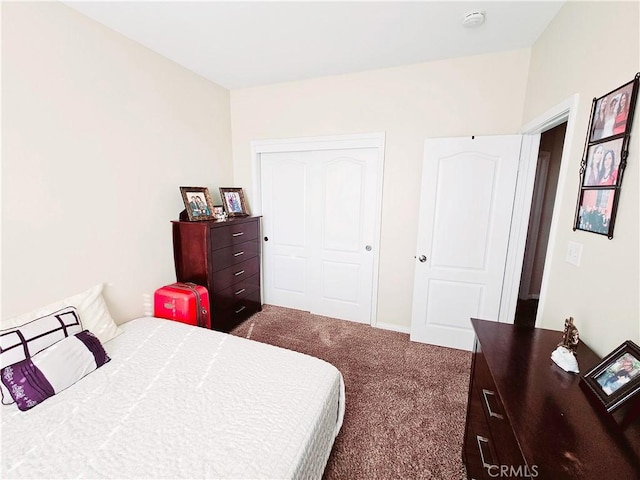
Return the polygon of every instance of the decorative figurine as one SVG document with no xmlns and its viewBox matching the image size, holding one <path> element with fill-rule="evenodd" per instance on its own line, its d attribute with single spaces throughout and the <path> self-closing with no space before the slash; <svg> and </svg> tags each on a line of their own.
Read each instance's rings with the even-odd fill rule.
<svg viewBox="0 0 640 480">
<path fill-rule="evenodd" d="M 565 326 L 561 343 L 559 343 L 557 348 L 553 351 L 551 357 L 554 362 L 565 371 L 570 372 L 579 373 L 577 360 L 575 355 L 576 353 L 579 341 L 579 335 L 578 330 L 573 323 L 573 317 L 570 317 L 565 320 Z"/>
<path fill-rule="evenodd" d="M 579 334 L 578 329 L 574 326 L 573 322 L 574 320 L 572 316 L 565 320 L 565 326 L 562 341 L 558 346 L 562 346 L 568 349 L 575 355 L 578 346 L 579 340 Z"/>
</svg>

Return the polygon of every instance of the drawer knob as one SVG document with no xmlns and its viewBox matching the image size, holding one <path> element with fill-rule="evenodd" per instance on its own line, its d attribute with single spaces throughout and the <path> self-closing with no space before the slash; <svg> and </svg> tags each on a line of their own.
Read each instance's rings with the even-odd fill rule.
<svg viewBox="0 0 640 480">
<path fill-rule="evenodd" d="M 243 306 L 241 307 L 237 310 L 235 310 L 235 314 L 239 314 L 241 312 L 246 309 L 246 306 Z"/>
<path fill-rule="evenodd" d="M 234 272 L 234 276 L 238 276 L 244 274 L 245 272 L 245 270 L 241 270 L 239 271 L 235 273 Z"/>
<path fill-rule="evenodd" d="M 233 233 L 232 236 L 235 237 L 241 236 L 244 235 L 244 232 L 239 232 L 237 233 Z"/>
<path fill-rule="evenodd" d="M 233 256 L 236 257 L 243 255 L 244 255 L 245 252 L 243 251 L 239 251 L 241 252 L 234 253 Z"/>
<path fill-rule="evenodd" d="M 246 291 L 246 289 L 244 288 L 241 289 L 235 292 L 235 295 L 238 295 Z"/>
</svg>

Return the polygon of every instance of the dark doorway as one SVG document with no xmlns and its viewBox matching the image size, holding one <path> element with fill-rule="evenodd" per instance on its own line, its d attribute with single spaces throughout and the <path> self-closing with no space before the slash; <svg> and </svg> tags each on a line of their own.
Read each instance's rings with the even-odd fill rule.
<svg viewBox="0 0 640 480">
<path fill-rule="evenodd" d="M 535 326 L 539 298 L 553 212 L 567 123 L 565 122 L 546 131 L 541 134 L 538 158 L 526 244 L 514 324 L 519 325 Z"/>
</svg>

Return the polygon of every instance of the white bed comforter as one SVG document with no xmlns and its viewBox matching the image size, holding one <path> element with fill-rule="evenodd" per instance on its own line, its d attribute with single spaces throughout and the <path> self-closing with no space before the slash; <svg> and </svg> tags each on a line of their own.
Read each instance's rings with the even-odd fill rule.
<svg viewBox="0 0 640 480">
<path fill-rule="evenodd" d="M 291 351 L 216 332 L 153 318 L 141 318 L 123 325 L 124 333 L 104 345 L 112 360 L 68 389 L 26 412 L 20 412 L 15 405 L 2 407 L 1 478 L 246 478 L 321 478 L 335 437 L 340 429 L 344 412 L 344 387 L 341 374 L 335 367 L 319 359 Z"/>
</svg>

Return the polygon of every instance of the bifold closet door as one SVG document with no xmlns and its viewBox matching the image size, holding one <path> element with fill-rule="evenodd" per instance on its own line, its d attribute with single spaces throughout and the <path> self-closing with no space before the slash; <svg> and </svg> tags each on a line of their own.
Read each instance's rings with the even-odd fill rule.
<svg viewBox="0 0 640 480">
<path fill-rule="evenodd" d="M 374 264 L 374 244 L 376 217 L 376 199 L 378 156 L 374 148 L 276 153 L 261 154 L 261 179 L 264 238 L 263 247 L 264 269 L 264 303 L 309 311 L 317 314 L 366 323 L 371 323 Z"/>
</svg>

